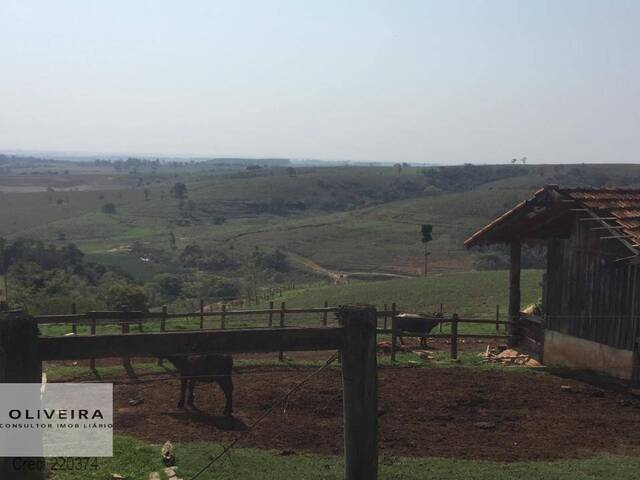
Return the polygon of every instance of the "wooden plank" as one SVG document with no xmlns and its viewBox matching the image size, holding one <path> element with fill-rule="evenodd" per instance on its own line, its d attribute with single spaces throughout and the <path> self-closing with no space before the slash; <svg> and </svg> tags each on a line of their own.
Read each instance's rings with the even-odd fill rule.
<svg viewBox="0 0 640 480">
<path fill-rule="evenodd" d="M 102 311 L 98 312 L 88 312 L 85 314 L 42 315 L 34 317 L 38 324 L 65 323 L 69 323 L 75 320 L 86 320 L 92 317 L 96 322 L 103 323 L 119 323 L 126 316 L 121 312 Z M 191 312 L 167 314 L 165 319 L 175 319 L 189 317 L 213 317 L 222 316 L 224 312 L 220 311 L 204 312 Z M 258 310 L 225 310 L 224 316 L 239 316 L 262 315 L 273 313 L 278 314 L 281 310 L 265 309 Z M 285 314 L 310 313 L 331 313 L 336 311 L 337 307 L 329 307 L 325 308 L 316 308 L 304 309 L 300 308 L 286 309 Z M 162 312 L 130 312 L 132 316 L 126 317 L 138 320 L 156 320 L 162 318 Z M 379 315 L 383 315 L 386 313 L 381 311 Z"/>
<path fill-rule="evenodd" d="M 65 314 L 63 315 L 49 315 L 33 316 L 34 320 L 38 325 L 43 324 L 55 324 L 72 323 L 77 322 L 83 320 L 87 320 L 89 317 L 85 314 Z"/>
<path fill-rule="evenodd" d="M 458 339 L 463 338 L 484 338 L 507 339 L 511 337 L 510 335 L 500 334 L 457 334 Z M 404 337 L 411 337 L 418 338 L 425 337 L 425 334 L 400 331 L 399 330 L 398 335 Z M 451 334 L 447 333 L 437 333 L 426 335 L 426 339 L 433 338 L 451 338 Z M 394 330 L 390 329 L 384 330 L 379 328 L 377 331 L 378 334 L 392 334 Z"/>
<path fill-rule="evenodd" d="M 111 335 L 56 337 L 40 337 L 38 343 L 42 360 L 64 360 L 119 357 L 127 355 L 142 357 L 146 356 L 155 357 L 171 355 L 230 353 L 258 353 L 280 351 L 333 350 L 341 348 L 343 329 L 336 327 L 318 328 L 247 329 L 206 331 L 181 331 L 162 333 L 134 333 L 127 335 Z"/>
</svg>

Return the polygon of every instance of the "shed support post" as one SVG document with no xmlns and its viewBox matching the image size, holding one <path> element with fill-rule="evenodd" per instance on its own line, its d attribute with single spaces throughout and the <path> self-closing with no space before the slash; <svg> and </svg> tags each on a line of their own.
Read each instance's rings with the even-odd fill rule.
<svg viewBox="0 0 640 480">
<path fill-rule="evenodd" d="M 0 315 L 0 383 L 42 383 L 42 366 L 38 352 L 38 328 L 34 319 L 21 312 L 7 312 Z M 14 467 L 14 458 L 0 458 L 0 478 L 4 479 L 45 480 L 45 469 L 25 470 L 16 471 Z M 31 459 L 39 463 L 44 460 L 38 459 Z M 16 466 L 25 462 L 15 462 Z"/>
<path fill-rule="evenodd" d="M 377 317 L 375 308 L 368 306 L 341 307 L 338 315 L 341 323 L 344 327 L 344 342 L 341 350 L 342 358 L 344 413 L 345 471 L 345 480 L 377 480 L 378 460 L 377 366 L 376 345 L 376 335 Z"/>
<path fill-rule="evenodd" d="M 510 343 L 513 345 L 517 342 L 517 338 L 519 334 L 518 324 L 521 304 L 520 278 L 521 262 L 521 244 L 518 240 L 510 243 L 510 277 L 509 300 L 509 316 L 508 321 L 512 322 L 509 326 Z"/>
</svg>

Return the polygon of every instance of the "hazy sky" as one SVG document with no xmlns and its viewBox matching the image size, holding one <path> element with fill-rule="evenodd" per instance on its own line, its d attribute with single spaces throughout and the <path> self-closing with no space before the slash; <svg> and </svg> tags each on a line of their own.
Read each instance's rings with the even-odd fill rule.
<svg viewBox="0 0 640 480">
<path fill-rule="evenodd" d="M 0 0 L 0 149 L 61 150 L 230 156 L 273 156 L 386 161 L 463 162 L 505 162 L 512 157 L 526 155 L 533 162 L 639 162 L 640 135 L 640 1 L 391 1 L 239 1 Z"/>
</svg>

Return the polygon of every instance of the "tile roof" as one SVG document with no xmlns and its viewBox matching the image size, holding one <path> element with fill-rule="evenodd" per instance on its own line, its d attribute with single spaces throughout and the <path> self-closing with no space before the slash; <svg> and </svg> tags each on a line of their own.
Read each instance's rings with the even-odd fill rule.
<svg viewBox="0 0 640 480">
<path fill-rule="evenodd" d="M 463 243 L 468 247 L 480 244 L 489 244 L 507 240 L 509 234 L 515 238 L 519 233 L 518 227 L 535 225 L 536 220 L 541 222 L 546 218 L 542 215 L 536 216 L 540 210 L 554 211 L 561 214 L 571 212 L 583 212 L 600 221 L 604 227 L 608 227 L 612 233 L 610 235 L 615 236 L 636 254 L 640 253 L 636 248 L 640 248 L 640 189 L 610 188 L 561 188 L 556 185 L 548 185 L 534 193 L 533 197 L 517 205 L 476 232 Z"/>
</svg>

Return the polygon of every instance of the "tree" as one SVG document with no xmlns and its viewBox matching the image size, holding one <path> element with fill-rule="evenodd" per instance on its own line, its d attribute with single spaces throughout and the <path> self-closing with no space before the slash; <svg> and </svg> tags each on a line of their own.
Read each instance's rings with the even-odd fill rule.
<svg viewBox="0 0 640 480">
<path fill-rule="evenodd" d="M 182 182 L 176 182 L 171 189 L 171 192 L 175 198 L 180 199 L 182 199 L 186 198 L 187 194 L 187 186 Z"/>
<path fill-rule="evenodd" d="M 428 258 L 429 254 L 427 250 L 427 246 L 430 241 L 432 241 L 432 231 L 433 227 L 429 224 L 424 224 L 421 228 L 421 236 L 422 236 L 421 240 L 424 246 L 424 276 L 427 277 L 428 265 Z"/>
<path fill-rule="evenodd" d="M 173 231 L 169 232 L 170 238 L 170 246 L 172 250 L 176 250 L 177 249 L 176 238 L 173 232 L 171 232 Z"/>
<path fill-rule="evenodd" d="M 296 169 L 293 167 L 287 167 L 286 171 L 289 176 L 292 177 L 296 175 Z"/>
<path fill-rule="evenodd" d="M 144 189 L 145 202 L 146 201 L 150 200 L 149 199 L 150 194 L 150 190 L 148 189 Z"/>
<path fill-rule="evenodd" d="M 154 277 L 153 283 L 157 284 L 159 291 L 163 296 L 170 297 L 178 297 L 182 292 L 183 286 L 183 282 L 178 276 L 170 274 L 161 274 Z"/>
<path fill-rule="evenodd" d="M 142 288 L 134 285 L 126 284 L 117 284 L 110 287 L 107 292 L 106 299 L 107 306 L 110 308 L 117 309 L 121 308 L 126 305 L 129 310 L 140 311 L 148 311 L 148 300 Z"/>
<path fill-rule="evenodd" d="M 112 203 L 108 203 L 103 205 L 102 210 L 103 213 L 113 215 L 117 213 L 117 211 L 116 206 Z"/>
</svg>

